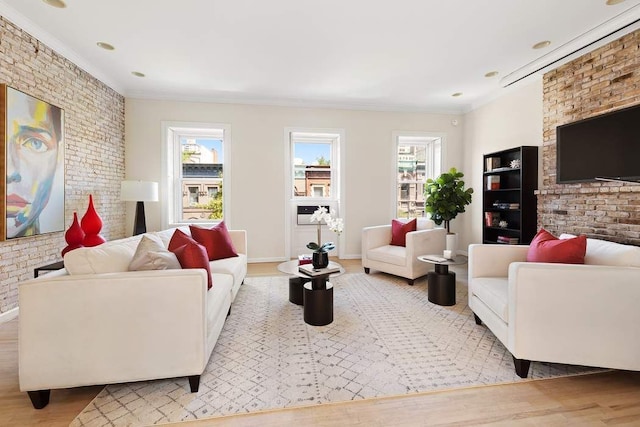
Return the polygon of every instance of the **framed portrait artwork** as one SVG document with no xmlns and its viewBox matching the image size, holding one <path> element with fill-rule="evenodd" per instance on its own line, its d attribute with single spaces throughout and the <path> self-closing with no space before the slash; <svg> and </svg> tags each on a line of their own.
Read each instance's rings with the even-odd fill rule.
<svg viewBox="0 0 640 427">
<path fill-rule="evenodd" d="M 0 239 L 5 240 L 61 231 L 65 230 L 64 217 L 64 111 L 60 108 L 5 85 L 0 85 L 1 97 L 0 103 L 1 163 L 3 170 L 4 184 L 0 194 L 3 210 L 0 227 Z"/>
</svg>

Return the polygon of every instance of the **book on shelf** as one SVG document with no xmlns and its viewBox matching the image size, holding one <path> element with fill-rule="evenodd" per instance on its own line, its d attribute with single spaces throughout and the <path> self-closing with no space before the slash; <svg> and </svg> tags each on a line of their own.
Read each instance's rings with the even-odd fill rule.
<svg viewBox="0 0 640 427">
<path fill-rule="evenodd" d="M 508 244 L 518 244 L 519 242 L 519 238 L 517 237 L 502 236 L 498 236 L 497 238 L 497 242 L 499 243 Z"/>
<path fill-rule="evenodd" d="M 306 264 L 298 266 L 300 272 L 312 277 L 330 274 L 332 273 L 336 273 L 340 271 L 340 267 L 334 267 L 328 266 L 330 267 L 318 269 L 314 268 L 312 264 Z"/>
<path fill-rule="evenodd" d="M 501 167 L 501 159 L 498 157 L 487 157 L 485 161 L 486 161 L 486 165 L 485 167 L 487 172 L 489 172 Z"/>
<path fill-rule="evenodd" d="M 495 201 L 492 206 L 495 208 L 499 209 L 508 210 L 516 210 L 520 208 L 520 204 L 519 203 L 505 202 Z"/>
<path fill-rule="evenodd" d="M 499 225 L 500 219 L 500 214 L 496 212 L 485 212 L 485 226 L 490 227 L 495 227 Z"/>
<path fill-rule="evenodd" d="M 500 189 L 500 176 L 496 175 L 490 175 L 492 176 L 487 176 L 487 190 L 495 190 Z"/>
</svg>

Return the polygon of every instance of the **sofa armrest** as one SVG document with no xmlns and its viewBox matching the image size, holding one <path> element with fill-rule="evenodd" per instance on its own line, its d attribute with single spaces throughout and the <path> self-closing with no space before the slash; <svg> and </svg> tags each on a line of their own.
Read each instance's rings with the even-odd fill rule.
<svg viewBox="0 0 640 427">
<path fill-rule="evenodd" d="M 514 262 L 525 261 L 529 245 L 475 244 L 470 244 L 468 252 L 468 276 L 469 280 L 478 277 L 507 277 L 510 264 Z"/>
<path fill-rule="evenodd" d="M 236 251 L 243 254 L 247 255 L 247 235 L 246 230 L 228 230 L 233 244 Z"/>
<path fill-rule="evenodd" d="M 443 228 L 436 228 L 432 229 L 425 229 L 406 233 L 406 243 L 407 257 L 414 262 L 422 262 L 417 260 L 418 256 L 423 255 L 434 254 L 441 255 L 446 245 L 446 230 Z"/>
<path fill-rule="evenodd" d="M 21 391 L 36 390 L 200 374 L 208 359 L 206 352 L 207 323 L 206 318 L 207 277 L 204 269 L 187 269 L 82 275 L 47 275 L 21 283 L 19 287 L 19 374 Z"/>
<path fill-rule="evenodd" d="M 509 316 L 508 347 L 515 357 L 535 360 L 625 369 L 640 370 L 640 340 L 635 339 L 640 318 L 637 303 L 640 299 L 640 268 L 611 266 L 513 262 L 509 268 L 509 284 L 508 294 Z"/>
</svg>

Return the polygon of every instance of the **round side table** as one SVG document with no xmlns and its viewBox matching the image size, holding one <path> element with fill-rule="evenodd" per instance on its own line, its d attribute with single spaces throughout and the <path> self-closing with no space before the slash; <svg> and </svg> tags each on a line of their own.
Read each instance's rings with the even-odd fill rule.
<svg viewBox="0 0 640 427">
<path fill-rule="evenodd" d="M 467 263 L 467 257 L 459 255 L 451 259 L 444 259 L 440 256 L 436 255 L 422 255 L 417 258 L 421 261 L 431 263 L 435 265 L 435 271 L 427 273 L 428 287 L 428 300 L 435 304 L 445 306 L 451 306 L 456 304 L 456 278 L 455 273 L 448 270 L 449 265 L 461 265 Z"/>
</svg>

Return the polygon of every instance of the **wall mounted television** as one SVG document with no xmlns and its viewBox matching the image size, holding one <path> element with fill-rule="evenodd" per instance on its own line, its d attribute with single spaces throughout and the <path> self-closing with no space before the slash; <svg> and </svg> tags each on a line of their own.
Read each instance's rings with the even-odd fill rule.
<svg viewBox="0 0 640 427">
<path fill-rule="evenodd" d="M 640 182 L 640 105 L 629 107 L 556 127 L 557 158 L 556 183 L 564 183 L 591 182 L 601 178 L 636 182 Z"/>
</svg>

